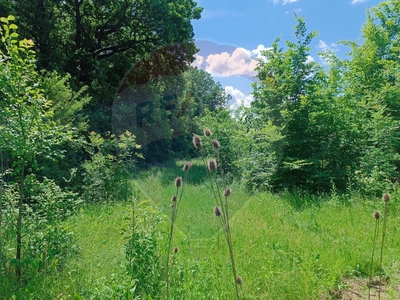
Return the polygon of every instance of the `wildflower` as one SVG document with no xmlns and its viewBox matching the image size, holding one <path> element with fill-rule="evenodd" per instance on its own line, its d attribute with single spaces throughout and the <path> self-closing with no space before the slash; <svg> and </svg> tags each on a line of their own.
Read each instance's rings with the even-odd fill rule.
<svg viewBox="0 0 400 300">
<path fill-rule="evenodd" d="M 236 284 L 241 285 L 243 282 L 243 280 L 241 276 L 237 276 L 236 279 Z"/>
<path fill-rule="evenodd" d="M 214 141 L 213 139 L 211 143 L 212 145 L 212 146 L 215 150 L 219 148 L 220 148 L 220 144 L 218 140 L 214 139 Z"/>
<path fill-rule="evenodd" d="M 203 132 L 206 137 L 210 137 L 212 134 L 212 133 L 209 128 L 205 128 L 203 131 Z"/>
<path fill-rule="evenodd" d="M 213 171 L 217 169 L 217 164 L 215 159 L 210 159 L 208 162 L 208 169 L 211 171 Z"/>
<path fill-rule="evenodd" d="M 387 203 L 388 202 L 390 201 L 390 195 L 387 193 L 385 193 L 382 198 L 383 201 Z"/>
<path fill-rule="evenodd" d="M 185 172 L 186 172 L 191 168 L 192 164 L 190 162 L 186 162 L 184 165 L 182 170 Z"/>
<path fill-rule="evenodd" d="M 197 149 L 202 147 L 202 141 L 200 137 L 201 136 L 199 136 L 195 134 L 194 133 L 193 140 L 194 141 L 192 141 L 195 148 Z"/>
<path fill-rule="evenodd" d="M 176 187 L 180 187 L 182 184 L 182 177 L 177 177 L 175 180 L 175 185 Z"/>
<path fill-rule="evenodd" d="M 224 192 L 224 197 L 228 197 L 231 193 L 231 189 L 230 188 L 226 188 Z"/>
<path fill-rule="evenodd" d="M 174 253 L 178 253 L 179 252 L 179 248 L 178 247 L 174 247 L 173 251 Z"/>
<path fill-rule="evenodd" d="M 373 216 L 374 216 L 375 219 L 379 219 L 380 217 L 380 212 L 379 211 L 375 211 Z"/>
<path fill-rule="evenodd" d="M 175 194 L 173 197 L 172 195 L 171 201 L 174 202 L 177 200 L 177 196 Z"/>
<path fill-rule="evenodd" d="M 216 206 L 214 209 L 214 212 L 215 216 L 220 217 L 222 214 L 220 207 Z"/>
</svg>

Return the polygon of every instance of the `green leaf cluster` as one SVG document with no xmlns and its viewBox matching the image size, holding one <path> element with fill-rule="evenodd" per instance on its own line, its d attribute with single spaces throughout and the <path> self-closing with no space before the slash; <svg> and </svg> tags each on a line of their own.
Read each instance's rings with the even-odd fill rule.
<svg viewBox="0 0 400 300">
<path fill-rule="evenodd" d="M 334 187 L 340 190 L 355 189 L 374 194 L 392 187 L 399 175 L 399 116 L 398 60 L 399 54 L 397 26 L 400 22 L 400 2 L 395 0 L 385 2 L 368 11 L 367 21 L 362 30 L 364 40 L 362 44 L 347 41 L 341 42 L 350 48 L 349 57 L 341 60 L 331 51 L 320 53 L 321 57 L 327 65 L 323 66 L 310 58 L 310 44 L 317 32 L 307 33 L 304 18 L 295 16 L 297 23 L 295 27 L 295 41 L 286 42 L 286 48 L 280 48 L 278 39 L 273 43 L 271 48 L 265 51 L 257 69 L 259 81 L 253 85 L 255 99 L 246 117 L 248 127 L 256 131 L 256 135 L 263 138 L 259 144 L 253 147 L 249 155 L 253 161 L 253 166 L 246 179 L 250 186 L 270 188 L 274 190 L 287 189 L 292 190 L 297 189 L 315 192 L 328 192 Z M 270 132 L 274 128 L 276 138 L 271 139 L 270 135 L 262 137 L 264 131 Z"/>
</svg>

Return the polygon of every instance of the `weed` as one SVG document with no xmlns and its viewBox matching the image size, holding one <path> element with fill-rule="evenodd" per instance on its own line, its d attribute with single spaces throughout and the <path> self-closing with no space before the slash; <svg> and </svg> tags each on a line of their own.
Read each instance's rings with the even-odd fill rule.
<svg viewBox="0 0 400 300">
<path fill-rule="evenodd" d="M 238 286 L 242 285 L 243 279 L 237 273 L 234 256 L 232 238 L 229 219 L 229 203 L 228 199 L 231 194 L 231 189 L 227 187 L 223 169 L 221 165 L 222 163 L 219 153 L 219 150 L 221 146 L 218 140 L 216 139 L 211 140 L 212 133 L 207 127 L 203 132 L 205 137 L 209 140 L 216 158 L 207 159 L 203 146 L 202 140 L 199 135 L 194 135 L 193 142 L 194 147 L 200 151 L 204 164 L 206 168 L 212 194 L 216 202 L 216 205 L 214 209 L 214 214 L 218 219 L 228 246 L 231 265 L 235 287 L 236 294 L 236 298 L 240 299 Z"/>
<path fill-rule="evenodd" d="M 379 211 L 375 211 L 373 215 L 373 216 L 375 220 L 375 228 L 374 233 L 373 244 L 371 260 L 370 274 L 369 279 L 368 288 L 369 290 L 368 295 L 368 299 L 370 299 L 371 292 L 372 278 L 373 265 L 375 252 L 377 239 L 379 230 L 379 223 L 380 217 L 381 215 Z"/>
<path fill-rule="evenodd" d="M 380 288 L 382 280 L 382 268 L 383 250 L 385 237 L 386 231 L 387 222 L 388 216 L 388 203 L 390 200 L 390 195 L 386 193 L 385 193 L 382 198 L 382 199 L 384 203 L 384 210 L 382 236 L 381 244 L 380 261 L 379 267 L 380 271 L 379 280 L 378 295 L 378 299 L 380 299 L 381 292 L 381 288 Z"/>
<path fill-rule="evenodd" d="M 184 186 L 183 182 L 186 182 L 188 172 L 192 165 L 190 162 L 186 162 L 183 167 L 183 171 L 185 172 L 185 178 L 183 181 L 182 177 L 176 177 L 175 182 L 176 191 L 175 192 L 171 199 L 171 220 L 170 229 L 168 237 L 168 247 L 167 251 L 166 270 L 166 287 L 167 299 L 169 299 L 170 292 L 169 289 L 170 283 L 169 279 L 170 273 L 170 255 L 172 247 L 173 236 L 175 224 L 179 208 L 183 195 L 184 190 Z M 174 253 L 178 253 L 178 249 L 176 246 L 174 249 Z"/>
</svg>

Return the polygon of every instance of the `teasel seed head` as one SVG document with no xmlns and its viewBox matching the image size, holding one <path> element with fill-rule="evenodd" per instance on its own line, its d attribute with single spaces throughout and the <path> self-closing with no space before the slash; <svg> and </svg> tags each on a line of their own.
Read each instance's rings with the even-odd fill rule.
<svg viewBox="0 0 400 300">
<path fill-rule="evenodd" d="M 218 140 L 217 139 L 213 139 L 215 140 L 212 140 L 211 145 L 212 143 L 212 147 L 216 150 L 220 148 L 220 144 Z"/>
<path fill-rule="evenodd" d="M 387 193 L 385 193 L 382 198 L 382 200 L 386 203 L 390 201 L 390 195 Z"/>
<path fill-rule="evenodd" d="M 175 196 L 174 194 L 171 199 L 172 202 L 176 202 L 177 198 L 176 194 Z"/>
<path fill-rule="evenodd" d="M 224 192 L 224 197 L 226 197 L 230 196 L 231 192 L 231 189 L 230 188 L 226 188 Z"/>
<path fill-rule="evenodd" d="M 215 216 L 220 217 L 222 214 L 220 207 L 216 206 L 214 209 L 214 212 Z"/>
<path fill-rule="evenodd" d="M 174 209 L 175 208 L 175 204 L 173 203 L 170 205 L 171 209 Z"/>
<path fill-rule="evenodd" d="M 179 248 L 178 247 L 174 247 L 173 251 L 174 253 L 178 253 L 179 252 Z"/>
<path fill-rule="evenodd" d="M 243 280 L 241 276 L 237 276 L 236 279 L 236 284 L 241 285 L 243 282 Z"/>
<path fill-rule="evenodd" d="M 203 131 L 203 132 L 206 137 L 210 137 L 212 134 L 211 130 L 209 128 L 205 128 Z"/>
<path fill-rule="evenodd" d="M 189 171 L 190 167 L 191 169 L 192 164 L 190 162 L 186 162 L 184 165 L 182 170 L 185 172 Z"/>
<path fill-rule="evenodd" d="M 380 212 L 379 211 L 375 211 L 373 217 L 374 215 L 374 218 L 378 220 L 380 217 Z"/>
<path fill-rule="evenodd" d="M 175 180 L 175 185 L 176 187 L 180 187 L 182 184 L 182 177 L 177 177 Z"/>
<path fill-rule="evenodd" d="M 193 136 L 193 141 L 192 141 L 195 148 L 197 149 L 202 147 L 202 141 L 201 137 L 195 134 Z"/>
<path fill-rule="evenodd" d="M 217 168 L 217 164 L 215 159 L 212 159 L 208 160 L 208 169 L 211 171 L 215 171 Z"/>
</svg>

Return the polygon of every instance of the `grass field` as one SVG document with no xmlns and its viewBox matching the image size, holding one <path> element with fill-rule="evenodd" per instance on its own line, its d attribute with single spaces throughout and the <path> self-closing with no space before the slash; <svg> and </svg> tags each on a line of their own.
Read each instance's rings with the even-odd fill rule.
<svg viewBox="0 0 400 300">
<path fill-rule="evenodd" d="M 269 193 L 248 194 L 239 184 L 232 184 L 232 194 L 229 199 L 233 245 L 238 273 L 243 279 L 240 292 L 243 299 L 335 299 L 333 291 L 349 288 L 348 278 L 369 278 L 375 221 L 372 215 L 375 209 L 383 211 L 383 202 L 379 199 L 363 199 L 334 196 L 329 199 L 303 197 L 287 193 L 276 195 Z M 3 299 L 38 299 L 130 299 L 135 285 L 126 273 L 124 247 L 131 222 L 131 203 L 116 203 L 87 206 L 64 224 L 75 235 L 77 254 L 70 259 L 62 272 L 39 277 L 23 287 L 3 288 Z M 235 292 L 227 247 L 217 219 L 212 212 L 215 205 L 202 165 L 196 163 L 190 171 L 176 224 L 173 246 L 179 248 L 179 252 L 172 256 L 173 263 L 171 271 L 171 299 L 234 299 Z M 174 167 L 150 169 L 135 176 L 136 201 L 146 201 L 147 208 L 162 217 L 157 229 L 164 238 L 159 241 L 161 264 L 165 263 L 165 257 L 171 198 L 175 191 L 174 180 L 176 176 L 182 176 L 181 163 Z M 400 206 L 398 198 L 393 194 L 389 207 L 389 215 L 383 257 L 383 272 L 388 281 L 384 299 L 400 299 L 399 283 L 400 235 Z M 374 261 L 373 271 L 376 276 L 379 271 L 379 251 Z"/>
</svg>

